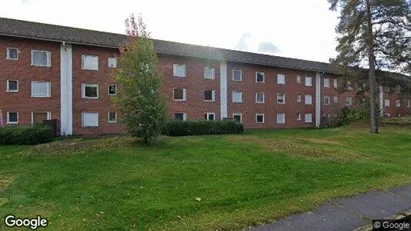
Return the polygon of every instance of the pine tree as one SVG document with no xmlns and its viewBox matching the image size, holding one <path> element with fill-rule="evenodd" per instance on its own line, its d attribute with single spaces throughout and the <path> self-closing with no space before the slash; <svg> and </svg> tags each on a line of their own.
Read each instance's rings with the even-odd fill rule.
<svg viewBox="0 0 411 231">
<path fill-rule="evenodd" d="M 143 139 L 144 143 L 148 143 L 161 133 L 162 127 L 164 123 L 166 112 L 166 100 L 161 91 L 162 76 L 158 68 L 158 62 L 156 54 L 154 51 L 153 43 L 140 14 L 136 21 L 134 15 L 131 15 L 126 21 L 127 40 L 120 49 L 120 55 L 118 58 L 118 67 L 115 71 L 114 76 L 115 81 L 119 89 L 118 93 L 114 100 L 120 110 L 121 116 L 121 121 L 132 135 Z"/>
<path fill-rule="evenodd" d="M 376 73 L 380 70 L 400 72 L 409 72 L 411 69 L 411 26 L 410 3 L 406 0 L 327 0 L 331 5 L 329 10 L 340 10 L 340 21 L 336 28 L 338 35 L 337 58 L 329 60 L 335 66 L 338 73 L 351 82 L 360 84 L 364 83 L 365 77 L 364 72 L 361 67 L 368 68 L 368 85 L 367 89 L 369 93 L 370 107 L 370 131 L 373 133 L 378 133 L 377 117 L 377 82 Z"/>
</svg>

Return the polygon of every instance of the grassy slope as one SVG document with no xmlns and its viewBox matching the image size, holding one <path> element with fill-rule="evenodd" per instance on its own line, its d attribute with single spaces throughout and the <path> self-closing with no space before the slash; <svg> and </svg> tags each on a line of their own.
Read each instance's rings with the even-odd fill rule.
<svg viewBox="0 0 411 231">
<path fill-rule="evenodd" d="M 376 188 L 382 189 L 411 182 L 411 130 L 402 128 L 383 128 L 380 135 L 372 135 L 365 130 L 355 130 L 347 128 L 307 130 L 254 131 L 240 136 L 216 136 L 165 138 L 161 144 L 155 147 L 143 147 L 134 145 L 127 138 L 81 141 L 73 140 L 33 148 L 25 147 L 0 147 L 0 217 L 12 213 L 21 217 L 41 215 L 50 219 L 50 228 L 61 230 L 108 229 L 124 230 L 135 229 L 151 229 L 200 230 L 240 228 L 273 220 L 291 213 L 309 210 L 333 197 L 351 195 Z M 198 196 L 202 201 L 195 201 Z"/>
</svg>

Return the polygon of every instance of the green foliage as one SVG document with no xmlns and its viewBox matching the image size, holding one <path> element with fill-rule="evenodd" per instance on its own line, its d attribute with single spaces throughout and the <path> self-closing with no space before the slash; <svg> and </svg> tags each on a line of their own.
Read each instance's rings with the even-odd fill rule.
<svg viewBox="0 0 411 231">
<path fill-rule="evenodd" d="M 114 100 L 120 110 L 121 116 L 120 121 L 125 124 L 130 134 L 143 139 L 145 143 L 149 143 L 153 139 L 161 133 L 166 114 L 166 100 L 161 91 L 162 76 L 158 69 L 158 61 L 153 47 L 153 43 L 145 29 L 145 25 L 142 21 L 141 15 L 138 19 L 138 23 L 135 22 L 134 15 L 127 20 L 128 26 L 128 41 L 121 49 L 121 54 L 118 60 L 118 67 L 114 74 L 114 79 L 119 89 L 118 93 Z"/>
<path fill-rule="evenodd" d="M 37 144 L 50 142 L 54 139 L 54 135 L 53 131 L 51 127 L 37 124 L 32 127 L 4 127 L 0 128 L 0 145 L 33 145 Z"/>
<path fill-rule="evenodd" d="M 240 134 L 244 132 L 243 124 L 235 121 L 187 121 L 175 120 L 171 120 L 166 122 L 163 130 L 163 134 L 170 136 L 178 136 L 201 135 L 224 134 Z"/>
</svg>

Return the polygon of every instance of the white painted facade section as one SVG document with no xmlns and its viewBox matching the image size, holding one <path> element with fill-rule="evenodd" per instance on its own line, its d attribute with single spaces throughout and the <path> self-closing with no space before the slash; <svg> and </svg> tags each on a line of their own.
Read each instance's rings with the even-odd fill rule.
<svg viewBox="0 0 411 231">
<path fill-rule="evenodd" d="M 228 103 L 227 105 L 228 97 L 227 91 L 228 86 L 227 81 L 228 77 L 227 76 L 227 63 L 221 63 L 220 66 L 220 109 L 221 119 L 229 117 L 227 116 L 228 112 Z"/>
<path fill-rule="evenodd" d="M 60 72 L 61 70 L 60 79 L 60 83 L 61 87 L 60 92 L 61 103 L 60 128 L 61 136 L 65 136 L 72 135 L 73 131 L 73 115 L 72 92 L 72 46 L 63 42 L 60 49 Z"/>
<path fill-rule="evenodd" d="M 318 72 L 316 74 L 316 80 L 315 97 L 315 125 L 316 127 L 320 127 L 321 123 L 321 78 L 322 74 Z"/>
<path fill-rule="evenodd" d="M 384 91 L 383 86 L 379 86 L 380 93 L 379 98 L 380 96 L 379 102 L 380 100 L 380 116 L 384 116 Z"/>
</svg>

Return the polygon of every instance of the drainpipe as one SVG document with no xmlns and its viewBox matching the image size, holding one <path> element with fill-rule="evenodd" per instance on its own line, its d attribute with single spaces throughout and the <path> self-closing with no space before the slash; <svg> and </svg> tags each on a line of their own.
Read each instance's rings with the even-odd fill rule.
<svg viewBox="0 0 411 231">
<path fill-rule="evenodd" d="M 316 95 L 315 116 L 315 125 L 318 129 L 320 127 L 321 123 L 321 78 L 324 74 L 324 72 L 320 73 L 321 72 L 317 72 L 316 75 L 316 87 L 315 91 Z"/>
</svg>

